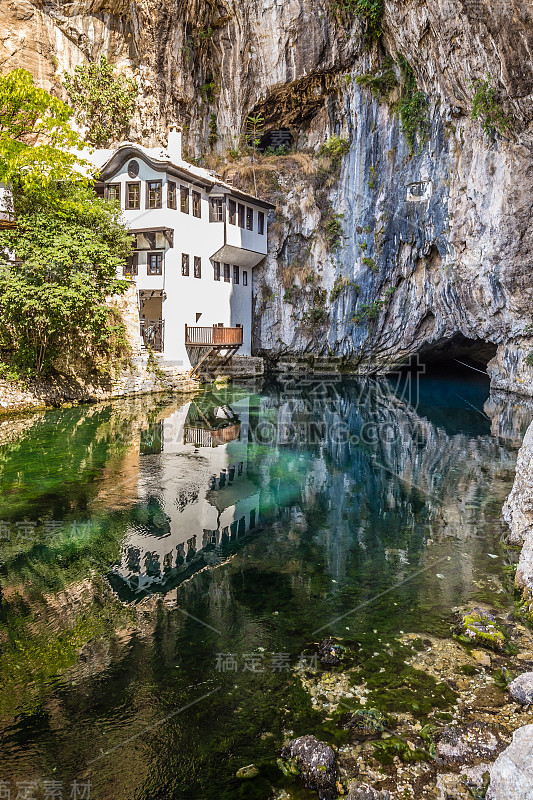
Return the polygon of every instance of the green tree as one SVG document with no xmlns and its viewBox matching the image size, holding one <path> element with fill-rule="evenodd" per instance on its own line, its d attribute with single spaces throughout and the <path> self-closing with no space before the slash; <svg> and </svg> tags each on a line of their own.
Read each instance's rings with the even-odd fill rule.
<svg viewBox="0 0 533 800">
<path fill-rule="evenodd" d="M 120 210 L 116 204 L 95 197 L 90 187 L 67 181 L 60 185 L 53 195 L 37 199 L 16 191 L 14 200 L 17 228 L 0 232 L 0 347 L 9 354 L 11 362 L 23 370 L 39 375 L 58 371 L 109 373 L 114 360 L 126 351 L 123 324 L 104 302 L 107 296 L 123 292 L 127 284 L 115 276 L 131 250 L 131 237 L 121 222 Z"/>
<path fill-rule="evenodd" d="M 104 55 L 99 61 L 85 64 L 76 67 L 72 76 L 65 73 L 63 84 L 74 108 L 76 121 L 87 129 L 85 137 L 89 143 L 101 147 L 126 135 L 129 130 L 129 125 L 135 109 L 138 87 L 134 80 L 116 73 Z"/>
<path fill-rule="evenodd" d="M 32 75 L 24 69 L 17 69 L 0 77 L 0 182 L 9 185 L 16 184 L 26 193 L 45 193 L 51 185 L 72 175 L 73 171 L 78 171 L 78 178 L 82 179 L 79 170 L 83 165 L 74 151 L 83 147 L 83 141 L 71 128 L 69 124 L 72 112 L 68 106 L 42 89 L 35 86 Z"/>
</svg>

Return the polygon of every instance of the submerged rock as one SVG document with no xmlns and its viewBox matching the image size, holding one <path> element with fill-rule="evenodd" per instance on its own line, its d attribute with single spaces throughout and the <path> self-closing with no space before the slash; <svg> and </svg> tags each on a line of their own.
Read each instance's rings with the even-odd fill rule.
<svg viewBox="0 0 533 800">
<path fill-rule="evenodd" d="M 509 650 L 510 646 L 509 638 L 504 628 L 493 615 L 486 611 L 481 609 L 473 609 L 462 615 L 458 633 L 461 640 L 467 643 L 471 643 L 497 651 L 504 652 Z"/>
<path fill-rule="evenodd" d="M 367 784 L 360 783 L 351 786 L 350 790 L 345 800 L 390 800 L 390 793 L 385 790 L 377 790 Z"/>
<path fill-rule="evenodd" d="M 511 695 L 516 701 L 524 705 L 528 705 L 533 704 L 533 672 L 526 672 L 516 677 L 510 684 L 508 688 Z"/>
<path fill-rule="evenodd" d="M 343 723 L 343 727 L 350 729 L 356 738 L 364 739 L 373 735 L 379 735 L 389 727 L 389 723 L 388 718 L 377 709 L 363 709 L 358 710 Z"/>
<path fill-rule="evenodd" d="M 505 745 L 501 740 L 498 730 L 489 724 L 479 721 L 475 721 L 460 727 L 451 726 L 444 729 L 439 733 L 436 751 L 437 758 L 443 763 L 450 764 L 463 764 L 472 763 L 480 759 L 486 759 L 495 758 Z"/>
<path fill-rule="evenodd" d="M 254 764 L 250 764 L 237 770 L 236 777 L 241 780 L 246 780 L 255 778 L 259 776 L 260 771 Z"/>
<path fill-rule="evenodd" d="M 322 667 L 326 669 L 330 669 L 343 668 L 348 666 L 352 663 L 353 649 L 349 645 L 331 637 L 322 641 L 318 646 L 318 658 Z"/>
<path fill-rule="evenodd" d="M 492 767 L 490 785 L 486 796 L 487 800 L 531 800 L 533 796 L 533 725 L 527 725 L 516 730 L 513 735 L 512 743 L 501 753 Z"/>
<path fill-rule="evenodd" d="M 290 741 L 281 751 L 282 759 L 296 763 L 307 787 L 317 791 L 321 800 L 335 800 L 337 793 L 336 781 L 337 773 L 334 752 L 332 748 L 311 735 L 306 735 Z"/>
</svg>

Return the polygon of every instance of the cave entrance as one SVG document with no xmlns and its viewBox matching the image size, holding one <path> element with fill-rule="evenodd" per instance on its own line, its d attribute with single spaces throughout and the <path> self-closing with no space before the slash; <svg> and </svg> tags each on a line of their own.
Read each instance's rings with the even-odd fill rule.
<svg viewBox="0 0 533 800">
<path fill-rule="evenodd" d="M 289 129 L 285 128 L 280 128 L 282 129 L 270 130 L 264 133 L 259 139 L 258 150 L 262 153 L 273 152 L 281 150 L 286 151 L 291 149 L 293 142 L 293 138 Z"/>
<path fill-rule="evenodd" d="M 426 372 L 433 375 L 437 373 L 441 374 L 446 373 L 463 374 L 470 373 L 471 378 L 477 372 L 478 376 L 484 372 L 488 380 L 487 369 L 488 362 L 497 354 L 497 344 L 480 339 L 474 339 L 466 337 L 459 333 L 455 333 L 452 337 L 434 342 L 425 346 L 418 351 L 419 363 L 425 366 Z"/>
</svg>

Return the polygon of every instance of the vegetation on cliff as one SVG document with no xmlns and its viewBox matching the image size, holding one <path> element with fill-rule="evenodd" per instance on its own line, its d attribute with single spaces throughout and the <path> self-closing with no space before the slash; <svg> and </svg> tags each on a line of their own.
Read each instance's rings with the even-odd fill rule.
<svg viewBox="0 0 533 800">
<path fill-rule="evenodd" d="M 72 76 L 65 73 L 63 85 L 73 106 L 77 123 L 86 129 L 85 137 L 88 142 L 98 147 L 104 147 L 128 134 L 130 122 L 134 112 L 137 98 L 137 84 L 131 79 L 117 73 L 103 55 L 98 62 L 92 62 L 77 66 Z"/>
</svg>

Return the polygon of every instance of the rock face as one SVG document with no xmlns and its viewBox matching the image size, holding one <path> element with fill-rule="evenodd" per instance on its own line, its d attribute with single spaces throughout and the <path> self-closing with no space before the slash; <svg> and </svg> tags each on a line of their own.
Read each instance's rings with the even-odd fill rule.
<svg viewBox="0 0 533 800">
<path fill-rule="evenodd" d="M 283 159 L 271 171 L 280 198 L 271 236 L 272 252 L 254 277 L 256 309 L 260 318 L 255 339 L 256 351 L 275 360 L 288 354 L 334 356 L 362 371 L 384 368 L 409 354 L 471 356 L 488 365 L 493 387 L 533 395 L 533 373 L 525 358 L 533 346 L 531 327 L 533 228 L 531 223 L 533 75 L 530 53 L 533 1 L 492 4 L 487 0 L 384 2 L 383 35 L 369 47 L 364 22 L 328 0 L 257 0 L 221 2 L 144 0 L 132 4 L 117 0 L 82 0 L 74 4 L 3 0 L 0 45 L 3 69 L 28 66 L 40 83 L 61 93 L 61 73 L 103 53 L 138 80 L 141 101 L 130 135 L 151 145 L 164 141 L 169 123 L 182 123 L 189 153 L 222 170 L 226 148 L 233 148 L 231 169 L 240 170 L 239 139 L 250 113 L 262 112 L 267 130 L 288 129 L 301 157 L 299 173 L 292 168 L 285 175 Z M 410 61 L 417 87 L 427 99 L 427 123 L 410 144 L 394 107 L 401 89 L 374 95 L 355 80 L 382 67 L 387 53 L 397 61 L 393 71 L 405 94 L 407 84 L 397 53 Z M 472 120 L 473 82 L 486 79 L 490 73 L 496 99 L 511 124 L 502 135 L 485 134 L 478 120 Z M 306 174 L 312 154 L 334 133 L 351 141 L 337 177 L 318 188 L 316 174 Z M 331 234 L 340 226 L 344 238 Z"/>
<path fill-rule="evenodd" d="M 317 791 L 321 800 L 333 800 L 337 797 L 336 780 L 336 768 L 334 752 L 331 747 L 319 741 L 313 735 L 306 735 L 290 741 L 288 745 L 283 748 L 281 753 L 282 758 L 295 760 L 307 787 L 311 788 Z"/>
<path fill-rule="evenodd" d="M 509 691 L 512 697 L 518 702 L 524 705 L 528 705 L 533 704 L 533 672 L 528 672 L 520 675 L 512 681 L 509 687 Z"/>
<path fill-rule="evenodd" d="M 518 587 L 522 589 L 525 601 L 531 613 L 533 597 L 533 423 L 531 423 L 527 431 L 521 448 L 519 452 L 513 488 L 503 508 L 503 516 L 509 527 L 508 541 L 512 544 L 522 545 L 520 557 L 515 580 Z"/>
<path fill-rule="evenodd" d="M 515 731 L 511 745 L 502 752 L 492 767 L 490 785 L 486 796 L 488 800 L 530 800 L 533 796 L 533 725 L 527 725 Z"/>
</svg>

